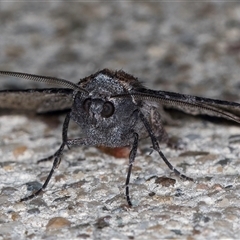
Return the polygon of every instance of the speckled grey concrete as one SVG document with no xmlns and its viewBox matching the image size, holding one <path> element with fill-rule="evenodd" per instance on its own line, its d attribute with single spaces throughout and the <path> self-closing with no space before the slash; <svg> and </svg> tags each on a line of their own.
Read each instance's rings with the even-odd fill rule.
<svg viewBox="0 0 240 240">
<path fill-rule="evenodd" d="M 134 166 L 130 189 L 134 208 L 128 208 L 124 196 L 124 188 L 128 159 L 116 159 L 92 147 L 78 147 L 65 152 L 60 165 L 44 194 L 30 201 L 21 203 L 18 200 L 37 188 L 43 182 L 51 167 L 51 163 L 36 164 L 37 160 L 52 154 L 59 146 L 61 138 L 61 124 L 65 116 L 33 116 L 12 114 L 10 115 L 0 114 L 0 239 L 170 239 L 239 239 L 240 199 L 239 176 L 240 154 L 239 141 L 233 141 L 229 137 L 240 133 L 240 128 L 237 124 L 212 123 L 201 119 L 186 117 L 179 119 L 175 125 L 166 125 L 166 129 L 170 136 L 179 136 L 182 142 L 180 149 L 173 149 L 163 144 L 161 148 L 172 164 L 187 175 L 194 178 L 196 182 L 183 181 L 171 173 L 155 152 L 149 155 L 151 143 L 147 141 L 141 143 L 137 158 Z M 240 19 L 240 3 L 191 3 L 187 2 L 149 3 L 132 3 L 128 2 L 108 3 L 62 3 L 55 1 L 50 3 L 12 2 L 0 2 L 0 69 L 55 76 L 75 81 L 103 68 L 122 69 L 136 76 L 150 88 L 168 90 L 196 95 L 239 101 Z M 39 83 L 1 77 L 0 85 L 2 89 L 21 87 L 28 88 L 39 86 Z M 159 178 L 164 176 L 175 180 L 168 186 Z M 77 135 L 77 127 L 72 124 L 69 135 Z"/>
</svg>

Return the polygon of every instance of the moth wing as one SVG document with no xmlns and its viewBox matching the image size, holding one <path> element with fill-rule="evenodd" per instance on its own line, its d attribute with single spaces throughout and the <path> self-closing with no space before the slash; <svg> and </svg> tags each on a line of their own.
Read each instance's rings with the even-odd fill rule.
<svg viewBox="0 0 240 240">
<path fill-rule="evenodd" d="M 15 110 L 20 112 L 25 111 L 33 111 L 39 113 L 44 113 L 48 112 L 65 110 L 70 109 L 72 104 L 73 100 L 72 96 L 73 90 L 69 89 L 59 88 L 51 88 L 47 89 L 39 89 L 17 90 L 4 90 L 0 91 L 0 109 L 7 110 Z"/>
<path fill-rule="evenodd" d="M 138 99 L 158 103 L 164 106 L 177 109 L 193 115 L 205 114 L 206 115 L 220 117 L 224 118 L 240 123 L 240 105 L 239 103 L 220 100 L 200 97 L 171 92 L 163 91 L 157 91 L 144 88 L 140 88 L 132 93 L 131 92 L 132 97 Z"/>
</svg>

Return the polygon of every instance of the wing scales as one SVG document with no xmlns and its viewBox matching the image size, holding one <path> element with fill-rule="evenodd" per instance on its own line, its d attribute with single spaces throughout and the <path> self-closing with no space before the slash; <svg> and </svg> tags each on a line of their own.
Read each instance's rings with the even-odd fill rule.
<svg viewBox="0 0 240 240">
<path fill-rule="evenodd" d="M 6 90 L 0 91 L 0 109 L 8 110 L 27 111 L 32 111 L 40 113 L 70 109 L 72 104 L 73 100 L 72 96 L 73 90 L 69 89 L 50 88 L 48 89 L 39 89 L 17 90 Z"/>
</svg>

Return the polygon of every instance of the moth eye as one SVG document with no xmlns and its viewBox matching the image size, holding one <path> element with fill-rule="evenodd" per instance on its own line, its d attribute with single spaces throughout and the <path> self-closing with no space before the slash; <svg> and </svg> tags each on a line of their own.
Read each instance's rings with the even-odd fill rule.
<svg viewBox="0 0 240 240">
<path fill-rule="evenodd" d="M 111 117 L 113 114 L 115 109 L 113 103 L 108 101 L 107 101 L 103 104 L 103 108 L 101 114 L 102 117 L 107 118 Z"/>
<path fill-rule="evenodd" d="M 87 112 L 89 112 L 92 101 L 90 98 L 88 98 L 84 100 L 83 105 L 83 109 Z"/>
</svg>

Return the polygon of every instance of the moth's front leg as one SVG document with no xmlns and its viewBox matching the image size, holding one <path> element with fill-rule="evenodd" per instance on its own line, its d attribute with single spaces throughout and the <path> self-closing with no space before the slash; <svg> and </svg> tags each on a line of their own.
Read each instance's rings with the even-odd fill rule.
<svg viewBox="0 0 240 240">
<path fill-rule="evenodd" d="M 62 154 L 62 152 L 59 152 L 62 147 L 63 144 L 68 146 L 69 149 L 69 145 L 67 144 L 68 136 L 67 138 L 68 129 L 70 118 L 70 112 L 69 112 L 66 117 L 63 124 L 62 133 L 62 144 L 58 150 L 52 155 L 48 157 L 38 160 L 37 163 L 39 163 L 52 160 L 53 159 Z"/>
<path fill-rule="evenodd" d="M 44 190 L 47 186 L 56 168 L 58 168 L 59 165 L 61 161 L 61 156 L 66 145 L 69 147 L 75 145 L 75 146 L 86 145 L 91 145 L 91 140 L 87 139 L 80 138 L 74 139 L 69 139 L 67 138 L 67 134 L 70 118 L 70 113 L 68 113 L 66 117 L 64 122 L 63 127 L 62 137 L 63 141 L 60 147 L 54 154 L 49 157 L 45 159 L 39 160 L 42 161 L 46 161 L 52 159 L 54 159 L 52 167 L 50 172 L 49 173 L 47 178 L 44 183 L 42 187 L 34 193 L 27 197 L 21 199 L 20 201 L 26 201 L 31 199 L 43 192 Z"/>
<path fill-rule="evenodd" d="M 194 181 L 193 178 L 191 178 L 185 175 L 180 172 L 174 167 L 173 166 L 168 160 L 165 156 L 160 149 L 156 136 L 155 136 L 149 123 L 142 112 L 139 111 L 139 116 L 145 127 L 149 134 L 149 136 L 151 139 L 153 145 L 153 149 L 158 152 L 158 153 L 162 159 L 169 168 L 171 170 L 177 175 L 186 180 L 193 181 Z"/>
<path fill-rule="evenodd" d="M 125 186 L 125 193 L 127 202 L 130 207 L 132 206 L 132 203 L 130 199 L 129 192 L 129 185 L 131 174 L 133 164 L 136 156 L 138 145 L 139 137 L 137 133 L 134 133 L 134 140 L 132 148 L 129 155 L 129 164 L 127 176 Z"/>
<path fill-rule="evenodd" d="M 133 164 L 136 156 L 137 152 L 139 137 L 137 133 L 134 133 L 133 136 L 134 139 L 133 144 L 131 150 L 129 154 L 129 160 L 128 171 L 125 184 L 125 194 L 127 202 L 130 207 L 132 206 L 132 204 L 129 193 L 129 185 L 132 169 Z M 77 138 L 79 139 L 70 139 L 67 141 L 67 145 L 71 146 L 72 145 L 91 145 L 92 141 L 93 140 L 87 139 Z"/>
<path fill-rule="evenodd" d="M 68 145 L 67 134 L 70 118 L 70 113 L 68 113 L 65 119 L 63 124 L 62 137 L 62 143 L 59 149 L 52 155 L 51 156 L 44 159 L 38 161 L 38 163 L 41 162 L 50 160 L 54 159 L 52 167 L 50 172 L 49 173 L 47 178 L 41 188 L 34 193 L 27 197 L 21 199 L 20 201 L 26 201 L 31 199 L 40 194 L 47 186 L 56 168 L 58 168 L 59 165 L 61 161 L 61 156 L 63 152 L 65 145 Z"/>
</svg>

